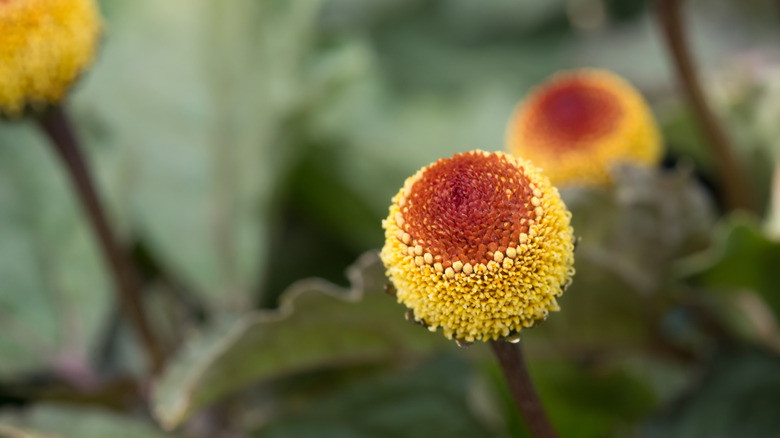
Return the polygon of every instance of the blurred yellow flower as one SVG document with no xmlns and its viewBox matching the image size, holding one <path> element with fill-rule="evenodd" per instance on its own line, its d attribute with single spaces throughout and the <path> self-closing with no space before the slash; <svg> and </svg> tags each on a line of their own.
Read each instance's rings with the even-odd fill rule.
<svg viewBox="0 0 780 438">
<path fill-rule="evenodd" d="M 34 108 L 42 108 L 59 102 L 71 84 L 92 62 L 101 26 L 101 18 L 93 0 L 0 0 L 0 116 L 19 116 L 28 105 Z"/>
<path fill-rule="evenodd" d="M 623 162 L 649 166 L 657 165 L 662 155 L 662 142 L 654 117 L 641 95 L 625 80 L 607 71 L 585 69 L 559 73 L 538 87 L 517 107 L 508 124 L 506 136 L 507 148 L 510 153 L 531 161 L 542 169 L 555 185 L 567 184 L 604 185 L 610 182 L 610 166 Z"/>
<path fill-rule="evenodd" d="M 389 276 L 396 289 L 398 300 L 412 310 L 415 319 L 434 331 L 440 327 L 447 338 L 468 342 L 504 338 L 545 319 L 549 311 L 559 310 L 556 298 L 561 295 L 573 275 L 573 231 L 570 225 L 570 216 L 555 187 L 530 162 L 499 152 L 472 151 L 436 161 L 406 180 L 405 185 L 393 199 L 388 218 L 383 223 L 386 239 L 381 255 Z"/>
</svg>

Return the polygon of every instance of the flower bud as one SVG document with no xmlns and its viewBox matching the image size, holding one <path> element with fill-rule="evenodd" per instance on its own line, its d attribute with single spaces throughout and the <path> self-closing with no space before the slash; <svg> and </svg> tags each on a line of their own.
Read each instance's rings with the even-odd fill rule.
<svg viewBox="0 0 780 438">
<path fill-rule="evenodd" d="M 660 135 L 651 111 L 640 94 L 626 81 L 610 72 L 598 70 L 578 70 L 557 74 L 531 92 L 525 100 L 519 104 L 508 124 L 506 136 L 508 152 L 529 160 L 541 167 L 555 185 L 567 184 L 604 185 L 611 182 L 610 167 L 619 163 L 632 163 L 637 165 L 654 166 L 660 161 L 663 152 Z"/>
<path fill-rule="evenodd" d="M 389 277 L 395 287 L 397 299 L 411 310 L 414 318 L 433 331 L 441 328 L 446 337 L 466 343 L 478 340 L 486 341 L 510 336 L 545 319 L 550 311 L 558 310 L 556 297 L 560 296 L 573 275 L 573 231 L 570 225 L 570 216 L 555 187 L 529 162 L 501 153 L 473 151 L 436 161 L 409 178 L 393 200 L 388 217 L 383 223 L 386 239 L 381 255 Z"/>
<path fill-rule="evenodd" d="M 101 28 L 101 20 L 94 0 L 0 0 L 0 116 L 17 117 L 29 108 L 40 110 L 59 103 L 70 86 L 92 62 Z"/>
</svg>

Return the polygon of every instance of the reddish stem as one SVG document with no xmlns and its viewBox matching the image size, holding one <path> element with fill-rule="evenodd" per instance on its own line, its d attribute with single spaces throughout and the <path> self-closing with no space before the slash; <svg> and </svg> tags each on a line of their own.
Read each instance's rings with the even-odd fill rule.
<svg viewBox="0 0 780 438">
<path fill-rule="evenodd" d="M 152 331 L 146 315 L 131 265 L 118 244 L 107 219 L 79 144 L 71 128 L 63 108 L 55 107 L 44 115 L 38 122 L 51 141 L 52 146 L 63 161 L 98 241 L 101 249 L 110 269 L 121 308 L 140 338 L 149 358 L 153 373 L 160 371 L 164 362 L 164 350 Z"/>
<path fill-rule="evenodd" d="M 492 348 L 498 360 L 505 378 L 516 402 L 520 412 L 533 436 L 537 438 L 556 438 L 557 435 L 547 415 L 535 389 L 528 371 L 520 343 L 512 343 L 501 340 L 489 341 Z"/>
<path fill-rule="evenodd" d="M 752 196 L 744 173 L 733 153 L 733 148 L 717 119 L 708 105 L 698 79 L 686 39 L 684 30 L 681 7 L 682 0 L 656 0 L 657 13 L 674 66 L 682 89 L 697 121 L 707 144 L 710 148 L 715 160 L 719 173 L 724 184 L 724 189 L 725 204 L 728 210 L 743 209 L 752 210 Z"/>
</svg>

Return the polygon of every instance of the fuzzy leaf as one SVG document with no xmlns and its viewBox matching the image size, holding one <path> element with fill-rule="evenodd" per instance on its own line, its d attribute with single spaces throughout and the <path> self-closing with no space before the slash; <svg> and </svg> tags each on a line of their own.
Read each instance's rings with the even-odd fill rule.
<svg viewBox="0 0 780 438">
<path fill-rule="evenodd" d="M 390 360 L 412 353 L 419 353 L 437 345 L 448 345 L 443 337 L 428 333 L 420 327 L 405 321 L 403 308 L 381 290 L 386 282 L 384 270 L 375 253 L 368 253 L 347 271 L 353 287 L 347 291 L 319 279 L 303 280 L 291 286 L 281 298 L 279 310 L 250 313 L 191 340 L 169 366 L 153 387 L 153 407 L 155 416 L 167 430 L 174 428 L 199 409 L 252 383 L 314 369 Z"/>
<path fill-rule="evenodd" d="M 132 418 L 107 411 L 93 408 L 85 408 L 53 404 L 39 404 L 29 409 L 17 412 L 8 410 L 0 412 L 0 436 L 13 438 L 162 438 L 171 436 L 157 430 L 154 426 Z"/>
<path fill-rule="evenodd" d="M 101 146 L 94 156 L 110 201 L 123 225 L 146 243 L 163 268 L 196 292 L 214 311 L 250 308 L 265 265 L 276 190 L 301 146 L 288 133 L 307 130 L 294 124 L 313 98 L 331 87 L 330 76 L 311 81 L 307 63 L 319 0 L 214 2 L 206 0 L 161 2 L 141 0 L 109 7 L 110 34 L 101 57 L 74 98 L 75 117 L 84 131 L 86 143 Z"/>
</svg>

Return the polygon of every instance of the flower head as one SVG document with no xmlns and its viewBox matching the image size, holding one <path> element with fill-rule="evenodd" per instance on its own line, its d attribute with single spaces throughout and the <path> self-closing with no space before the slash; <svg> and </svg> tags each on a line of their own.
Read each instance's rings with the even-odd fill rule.
<svg viewBox="0 0 780 438">
<path fill-rule="evenodd" d="M 19 116 L 27 106 L 40 107 L 58 103 L 74 80 L 85 70 L 92 61 L 100 31 L 101 19 L 93 0 L 0 0 L 0 116 Z"/>
<path fill-rule="evenodd" d="M 570 216 L 557 191 L 541 173 L 530 163 L 503 153 L 473 151 L 438 160 L 410 177 L 393 200 L 388 217 L 383 223 L 386 239 L 381 255 L 400 302 L 410 308 L 415 318 L 433 331 L 440 327 L 448 338 L 462 341 L 487 340 L 509 336 L 546 318 L 548 312 L 558 310 L 556 297 L 560 296 L 573 275 L 573 231 L 570 225 Z"/>
<path fill-rule="evenodd" d="M 657 164 L 662 154 L 661 138 L 652 114 L 642 97 L 628 82 L 609 72 L 597 70 L 577 70 L 557 74 L 533 91 L 517 108 L 509 122 L 507 130 L 507 148 L 510 153 L 526 158 L 541 167 L 554 184 L 577 183 L 592 185 L 602 185 L 610 182 L 610 167 L 620 161 L 649 166 Z"/>
</svg>

